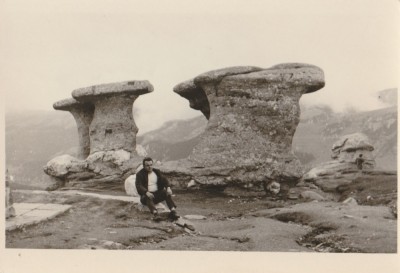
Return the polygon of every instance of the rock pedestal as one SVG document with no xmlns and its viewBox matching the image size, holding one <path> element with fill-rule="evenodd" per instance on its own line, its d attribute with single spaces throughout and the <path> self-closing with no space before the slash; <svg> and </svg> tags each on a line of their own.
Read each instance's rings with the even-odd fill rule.
<svg viewBox="0 0 400 273">
<path fill-rule="evenodd" d="M 140 96 L 153 91 L 153 86 L 147 81 L 131 81 L 99 85 L 78 89 L 72 92 L 73 99 L 61 101 L 54 104 L 54 109 L 69 110 L 74 116 L 78 126 L 81 155 L 80 159 L 67 155 L 58 156 L 49 161 L 44 168 L 45 172 L 58 182 L 52 189 L 61 186 L 79 188 L 106 189 L 123 189 L 123 181 L 133 172 L 132 167 L 140 163 L 142 159 L 136 148 L 136 136 L 138 129 L 134 121 L 132 111 L 134 101 Z"/>
<path fill-rule="evenodd" d="M 61 110 L 68 111 L 72 114 L 77 124 L 79 143 L 78 158 L 85 159 L 90 153 L 90 146 L 89 127 L 93 119 L 94 109 L 94 105 L 91 103 L 81 103 L 71 98 L 69 99 L 65 99 L 57 102 L 53 104 L 53 108 L 57 110 Z"/>
<path fill-rule="evenodd" d="M 190 166 L 187 173 L 191 173 L 195 181 L 202 184 L 226 185 L 230 184 L 257 183 L 269 181 L 297 181 L 302 175 L 302 168 L 299 161 L 292 152 L 292 139 L 299 121 L 300 114 L 299 99 L 303 94 L 316 91 L 324 86 L 324 74 L 322 70 L 315 66 L 304 64 L 282 64 L 266 69 L 255 67 L 233 67 L 207 72 L 176 86 L 174 91 L 189 100 L 192 108 L 201 110 L 207 118 L 209 108 L 209 121 L 206 129 L 200 140 L 187 160 L 181 164 Z"/>
<path fill-rule="evenodd" d="M 134 121 L 132 111 L 132 106 L 135 100 L 141 95 L 152 92 L 153 88 L 148 81 L 132 81 L 100 85 L 77 89 L 72 92 L 72 96 L 79 101 L 89 103 L 93 103 L 95 108 L 92 122 L 90 124 L 90 153 L 102 151 L 114 151 L 122 149 L 134 153 L 136 145 L 136 136 L 138 129 Z"/>
</svg>

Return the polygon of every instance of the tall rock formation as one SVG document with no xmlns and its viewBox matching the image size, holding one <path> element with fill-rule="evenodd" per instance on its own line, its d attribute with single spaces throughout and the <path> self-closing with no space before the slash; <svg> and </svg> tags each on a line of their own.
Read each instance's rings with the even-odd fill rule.
<svg viewBox="0 0 400 273">
<path fill-rule="evenodd" d="M 67 155 L 59 156 L 49 161 L 44 168 L 45 173 L 58 180 L 54 188 L 62 185 L 83 188 L 123 188 L 123 182 L 132 172 L 132 166 L 139 164 L 141 157 L 136 150 L 136 136 L 138 129 L 134 121 L 132 111 L 133 103 L 139 96 L 153 91 L 153 86 L 147 81 L 129 81 L 116 83 L 98 85 L 74 90 L 71 95 L 75 98 L 61 101 L 54 104 L 54 108 L 58 110 L 69 110 L 75 118 L 78 128 L 80 151 L 80 159 Z"/>
<path fill-rule="evenodd" d="M 290 63 L 277 65 L 267 69 L 255 67 L 233 67 L 211 71 L 200 75 L 191 80 L 181 83 L 174 87 L 174 91 L 189 101 L 192 108 L 202 111 L 209 121 L 200 141 L 187 159 L 176 162 L 167 162 L 161 167 L 164 171 L 175 176 L 180 173 L 187 178 L 192 178 L 198 183 L 206 185 L 253 184 L 268 183 L 272 181 L 291 183 L 296 183 L 302 175 L 302 168 L 299 161 L 292 152 L 292 139 L 299 121 L 300 114 L 299 99 L 304 94 L 317 91 L 324 86 L 324 73 L 319 67 L 306 64 Z"/>
</svg>

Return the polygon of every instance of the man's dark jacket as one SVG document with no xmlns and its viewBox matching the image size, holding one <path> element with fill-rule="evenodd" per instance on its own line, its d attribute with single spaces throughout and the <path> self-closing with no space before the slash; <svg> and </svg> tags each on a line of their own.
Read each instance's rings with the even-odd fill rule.
<svg viewBox="0 0 400 273">
<path fill-rule="evenodd" d="M 136 174 L 136 180 L 135 185 L 140 196 L 145 195 L 148 190 L 148 175 L 147 171 L 143 168 L 137 173 Z M 162 190 L 167 188 L 168 186 L 169 188 L 169 181 L 161 174 L 160 170 L 153 168 L 153 172 L 156 174 L 157 178 L 157 184 L 158 190 Z"/>
</svg>

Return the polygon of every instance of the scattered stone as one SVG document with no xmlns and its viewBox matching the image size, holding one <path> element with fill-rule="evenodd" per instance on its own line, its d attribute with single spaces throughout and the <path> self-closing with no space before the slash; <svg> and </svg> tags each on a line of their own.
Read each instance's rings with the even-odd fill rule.
<svg viewBox="0 0 400 273">
<path fill-rule="evenodd" d="M 330 233 L 323 233 L 316 235 L 314 238 L 318 240 L 323 240 L 328 239 L 333 236 L 335 236 L 334 234 Z"/>
<path fill-rule="evenodd" d="M 207 218 L 205 216 L 201 215 L 185 215 L 184 218 L 190 220 L 206 220 Z"/>
<path fill-rule="evenodd" d="M 291 200 L 295 200 L 299 199 L 299 194 L 295 193 L 289 193 L 287 197 L 289 197 L 287 198 Z"/>
<path fill-rule="evenodd" d="M 350 197 L 348 198 L 342 202 L 343 204 L 352 205 L 358 205 L 357 201 L 352 197 Z"/>
<path fill-rule="evenodd" d="M 272 181 L 274 182 L 269 183 L 266 188 L 268 189 L 266 190 L 274 194 L 275 195 L 279 193 L 280 191 L 280 184 L 278 182 Z"/>
<path fill-rule="evenodd" d="M 325 198 L 319 194 L 313 191 L 304 191 L 300 193 L 300 197 L 304 199 L 312 200 L 316 200 L 321 201 L 325 200 Z"/>
<path fill-rule="evenodd" d="M 193 223 L 189 222 L 190 221 L 185 220 L 181 217 L 177 219 L 174 223 L 179 226 L 183 228 L 186 228 L 192 231 L 196 230 L 195 229 Z"/>
<path fill-rule="evenodd" d="M 190 180 L 187 186 L 187 188 L 195 187 L 196 186 L 196 182 L 194 180 Z"/>
<path fill-rule="evenodd" d="M 119 243 L 111 241 L 103 240 L 102 242 L 101 240 L 101 245 L 107 248 L 120 249 L 124 247 L 121 243 Z"/>
<path fill-rule="evenodd" d="M 250 241 L 250 238 L 246 236 L 239 238 L 236 240 L 240 243 L 245 243 Z"/>
<path fill-rule="evenodd" d="M 308 186 L 310 189 L 319 189 L 316 185 L 309 183 Z"/>
</svg>

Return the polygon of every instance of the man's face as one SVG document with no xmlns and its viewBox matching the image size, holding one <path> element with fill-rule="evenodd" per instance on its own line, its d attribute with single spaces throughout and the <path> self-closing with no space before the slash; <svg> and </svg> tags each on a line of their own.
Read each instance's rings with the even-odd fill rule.
<svg viewBox="0 0 400 273">
<path fill-rule="evenodd" d="M 153 170 L 153 161 L 145 161 L 144 164 L 144 169 L 149 173 L 151 173 Z"/>
</svg>

